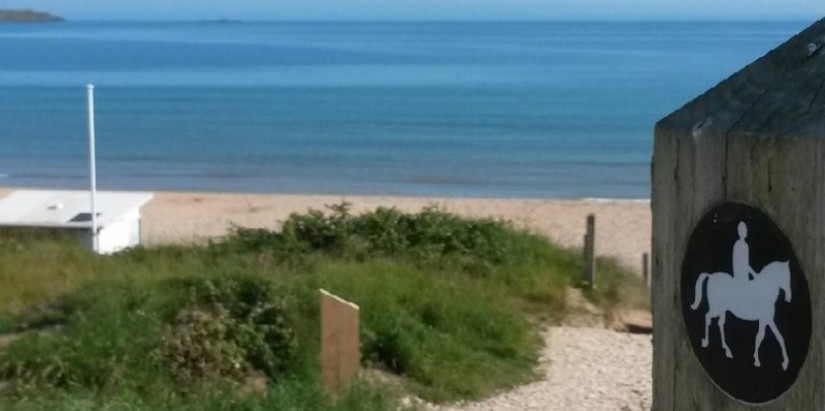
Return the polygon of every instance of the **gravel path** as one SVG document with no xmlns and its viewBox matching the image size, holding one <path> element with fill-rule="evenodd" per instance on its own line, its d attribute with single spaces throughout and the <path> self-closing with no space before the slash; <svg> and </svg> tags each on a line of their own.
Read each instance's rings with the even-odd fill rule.
<svg viewBox="0 0 825 411">
<path fill-rule="evenodd" d="M 583 411 L 649 410 L 651 406 L 651 386 L 652 348 L 650 336 L 621 333 L 604 329 L 586 328 L 551 327 L 546 335 L 549 340 L 541 359 L 541 371 L 546 375 L 545 379 L 524 386 L 480 402 L 455 405 L 441 408 L 441 411 L 542 411 L 550 410 Z"/>
</svg>

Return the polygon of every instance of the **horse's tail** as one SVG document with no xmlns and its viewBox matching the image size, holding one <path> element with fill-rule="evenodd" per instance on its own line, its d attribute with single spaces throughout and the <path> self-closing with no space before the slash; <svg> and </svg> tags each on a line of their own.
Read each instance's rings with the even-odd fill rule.
<svg viewBox="0 0 825 411">
<path fill-rule="evenodd" d="M 710 274 L 706 273 L 701 273 L 696 283 L 695 290 L 695 300 L 691 306 L 691 310 L 696 310 L 701 302 L 702 298 L 702 293 L 703 287 L 702 289 L 703 284 Z"/>
</svg>

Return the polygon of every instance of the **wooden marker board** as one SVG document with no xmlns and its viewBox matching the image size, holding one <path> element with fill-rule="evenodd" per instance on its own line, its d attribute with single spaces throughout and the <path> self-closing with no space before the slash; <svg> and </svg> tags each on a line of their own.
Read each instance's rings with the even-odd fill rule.
<svg viewBox="0 0 825 411">
<path fill-rule="evenodd" d="M 819 21 L 798 35 L 660 121 L 656 126 L 652 175 L 653 238 L 652 275 L 654 370 L 653 410 L 825 410 L 825 228 L 825 57 L 825 21 Z M 752 277 L 768 277 L 766 270 L 776 273 L 776 287 L 764 295 L 755 291 Z M 760 340 L 760 317 L 767 326 Z M 727 350 L 722 342 L 722 333 L 727 334 Z"/>
<path fill-rule="evenodd" d="M 321 377 L 322 383 L 328 393 L 335 393 L 347 388 L 352 380 L 356 377 L 360 368 L 359 307 L 338 297 L 331 294 L 324 290 L 320 290 L 321 304 Z"/>
</svg>

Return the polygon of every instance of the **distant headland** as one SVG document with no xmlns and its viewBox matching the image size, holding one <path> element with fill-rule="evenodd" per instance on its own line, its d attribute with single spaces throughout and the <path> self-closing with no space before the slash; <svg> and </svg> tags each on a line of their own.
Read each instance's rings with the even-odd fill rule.
<svg viewBox="0 0 825 411">
<path fill-rule="evenodd" d="M 64 19 L 46 12 L 41 12 L 29 10 L 0 9 L 0 23 L 5 22 L 59 22 L 64 21 Z"/>
</svg>

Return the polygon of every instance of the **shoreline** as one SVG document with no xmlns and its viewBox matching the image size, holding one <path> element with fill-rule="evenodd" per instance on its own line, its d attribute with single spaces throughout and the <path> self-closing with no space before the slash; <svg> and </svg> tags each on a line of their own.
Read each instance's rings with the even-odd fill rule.
<svg viewBox="0 0 825 411">
<path fill-rule="evenodd" d="M 127 192 L 144 192 L 186 194 L 223 194 L 246 195 L 274 195 L 297 196 L 356 197 L 411 198 L 457 199 L 478 200 L 487 200 L 491 199 L 502 200 L 574 201 L 615 202 L 631 202 L 650 203 L 650 197 L 620 197 L 578 196 L 512 196 L 500 194 L 483 195 L 443 194 L 438 194 L 390 192 L 329 192 L 269 191 L 247 190 L 199 189 L 154 188 L 111 188 L 98 186 L 98 191 Z M 88 190 L 88 186 L 78 187 L 69 187 L 38 185 L 24 185 L 6 184 L 1 180 L 8 175 L 0 172 L 0 196 L 4 191 L 23 190 L 54 190 L 81 191 Z"/>
<path fill-rule="evenodd" d="M 649 199 L 616 199 L 594 198 L 570 199 L 539 199 L 399 196 L 391 195 L 349 195 L 211 192 L 153 191 L 155 197 L 143 208 L 142 235 L 144 243 L 149 245 L 198 242 L 225 235 L 232 226 L 278 229 L 282 221 L 292 213 L 306 211 L 310 208 L 324 210 L 326 205 L 337 204 L 343 201 L 351 203 L 351 212 L 357 214 L 380 206 L 397 208 L 406 212 L 416 212 L 427 206 L 437 206 L 447 211 L 469 217 L 503 219 L 517 226 L 545 236 L 563 247 L 580 248 L 585 231 L 586 216 L 591 213 L 596 214 L 596 254 L 615 258 L 630 269 L 641 272 L 641 254 L 650 251 L 651 217 Z M 15 189 L 26 189 L 21 187 L 0 187 L 0 200 Z"/>
</svg>

